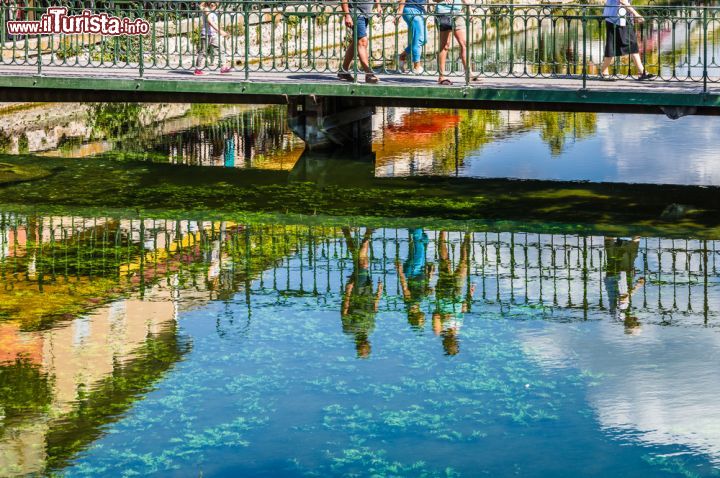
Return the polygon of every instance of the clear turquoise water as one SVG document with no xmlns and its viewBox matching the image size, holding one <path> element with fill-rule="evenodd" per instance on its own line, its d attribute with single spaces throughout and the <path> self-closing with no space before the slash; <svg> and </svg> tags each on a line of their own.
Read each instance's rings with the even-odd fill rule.
<svg viewBox="0 0 720 478">
<path fill-rule="evenodd" d="M 720 337 L 715 329 L 720 302 L 716 242 L 641 238 L 634 253 L 631 239 L 514 233 L 441 233 L 430 227 L 421 230 L 354 228 L 348 237 L 338 228 L 291 228 L 178 223 L 146 224 L 141 233 L 138 222 L 120 225 L 122 250 L 100 248 L 102 234 L 87 234 L 77 243 L 85 262 L 119 257 L 126 266 L 137 257 L 126 244 L 145 244 L 144 285 L 93 313 L 63 318 L 44 330 L 23 332 L 26 342 L 43 333 L 59 344 L 65 328 L 72 331 L 78 355 L 98 339 L 104 350 L 118 345 L 114 334 L 124 326 L 159 320 L 163 304 L 173 310 L 165 324 L 178 350 L 167 367 L 158 367 L 151 348 L 138 347 L 132 358 L 142 362 L 141 370 L 160 369 L 124 408 L 111 392 L 104 403 L 94 393 L 103 387 L 102 377 L 86 381 L 62 412 L 19 416 L 20 420 L 49 423 L 49 433 L 35 435 L 33 443 L 53 465 L 43 469 L 68 477 L 125 476 L 622 476 L 717 476 L 720 453 L 720 415 L 715 404 L 720 378 L 714 363 L 720 355 Z M 26 276 L 20 249 L 9 247 L 3 257 L 4 285 L 18 288 L 38 279 Z M 77 264 L 51 252 L 44 285 L 69 280 L 60 265 Z M 164 237 L 180 241 L 190 231 L 205 231 L 168 259 L 161 244 Z M 277 258 L 252 267 L 237 252 L 248 245 L 262 258 L 272 243 Z M 132 368 L 131 360 L 116 358 L 114 373 Z M 0 447 L 18 439 L 0 427 Z M 56 364 L 56 398 L 64 374 Z M 623 288 L 628 274 L 633 292 L 625 298 Z M 147 345 L 158 328 L 147 324 Z M 410 281 L 404 295 L 400 271 Z M 112 322 L 111 332 L 102 332 L 105 319 Z M 82 227 L 101 232 L 90 220 Z M 183 267 L 168 266 L 180 256 Z M 96 268 L 95 277 L 113 276 Z M 57 450 L 72 449 L 63 459 Z M 23 229 L 15 224 L 4 232 Z"/>
</svg>

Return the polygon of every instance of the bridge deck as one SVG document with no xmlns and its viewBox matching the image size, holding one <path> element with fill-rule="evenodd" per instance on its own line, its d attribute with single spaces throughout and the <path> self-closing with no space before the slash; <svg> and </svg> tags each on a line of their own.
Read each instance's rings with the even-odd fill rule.
<svg viewBox="0 0 720 478">
<path fill-rule="evenodd" d="M 593 111 L 660 112 L 659 107 L 688 107 L 701 114 L 720 114 L 720 86 L 711 83 L 707 92 L 703 92 L 703 83 L 659 80 L 639 82 L 630 78 L 606 82 L 588 76 L 585 89 L 581 77 L 507 78 L 484 77 L 467 87 L 463 77 L 451 77 L 454 86 L 439 86 L 435 77 L 398 74 L 379 74 L 380 83 L 375 85 L 364 84 L 364 75 L 359 75 L 359 84 L 339 81 L 333 73 L 301 72 L 252 72 L 247 82 L 243 70 L 224 75 L 213 72 L 203 77 L 196 77 L 186 70 L 145 70 L 141 79 L 137 69 L 117 68 L 44 67 L 42 76 L 38 76 L 33 66 L 0 66 L 0 101 L 32 100 L 39 101 L 115 100 L 120 101 L 189 101 L 249 103 L 285 103 L 288 96 L 313 95 L 362 98 L 364 103 L 380 105 L 395 104 L 476 108 L 509 108 Z"/>
</svg>

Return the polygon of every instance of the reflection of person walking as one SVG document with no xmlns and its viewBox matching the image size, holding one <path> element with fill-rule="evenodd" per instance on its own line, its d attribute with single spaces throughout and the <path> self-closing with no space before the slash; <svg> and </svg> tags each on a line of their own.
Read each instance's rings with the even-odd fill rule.
<svg viewBox="0 0 720 478">
<path fill-rule="evenodd" d="M 609 67 L 615 57 L 629 55 L 639 73 L 638 80 L 652 80 L 656 76 L 646 72 L 640 57 L 635 27 L 635 23 L 641 24 L 645 19 L 630 5 L 630 0 L 606 0 L 603 15 L 605 19 L 606 33 L 606 39 L 604 57 L 601 67 L 600 77 L 605 80 L 609 75 Z"/>
<path fill-rule="evenodd" d="M 408 322 L 413 329 L 422 330 L 425 322 L 425 314 L 422 309 L 423 300 L 431 293 L 430 281 L 433 274 L 433 264 L 428 264 L 426 259 L 428 239 L 422 228 L 410 229 L 410 240 L 408 248 L 408 257 L 404 264 L 398 260 L 396 264 L 398 275 L 407 312 Z"/>
<path fill-rule="evenodd" d="M 438 278 L 435 288 L 435 310 L 433 314 L 433 329 L 436 334 L 441 336 L 444 350 L 446 355 L 457 355 L 459 351 L 459 343 L 458 334 L 462 324 L 463 316 L 469 309 L 474 291 L 473 284 L 466 284 L 469 272 L 469 266 L 471 247 L 471 233 L 465 233 L 460 249 L 458 265 L 453 269 L 449 248 L 447 231 L 441 231 L 439 235 L 438 244 L 439 263 L 438 270 Z M 462 293 L 466 285 L 467 289 Z"/>
<path fill-rule="evenodd" d="M 369 249 L 373 231 L 371 228 L 367 228 L 358 248 L 349 227 L 342 227 L 348 249 L 351 253 L 353 261 L 353 272 L 348 278 L 343 297 L 341 308 L 341 316 L 343 332 L 355 338 L 357 358 L 368 358 L 371 352 L 371 346 L 369 337 L 375 326 L 375 318 L 383 290 L 383 284 L 379 280 L 376 293 L 374 289 L 370 269 Z"/>
<path fill-rule="evenodd" d="M 604 282 L 609 304 L 609 310 L 612 317 L 617 318 L 622 317 L 628 332 L 634 332 L 639 330 L 639 322 L 631 313 L 631 296 L 645 283 L 644 278 L 640 277 L 635 282 L 635 261 L 638 255 L 640 238 L 634 236 L 631 240 L 607 237 L 604 242 L 606 257 L 605 275 Z"/>
<path fill-rule="evenodd" d="M 196 67 L 194 74 L 198 76 L 206 74 L 204 70 L 206 63 L 206 57 L 210 55 L 218 58 L 218 64 L 221 66 L 220 73 L 225 74 L 230 72 L 230 66 L 226 59 L 221 37 L 227 37 L 228 33 L 219 28 L 219 20 L 216 11 L 218 4 L 214 2 L 201 2 L 200 6 L 202 14 L 202 25 L 200 35 L 200 40 L 196 62 Z"/>
</svg>

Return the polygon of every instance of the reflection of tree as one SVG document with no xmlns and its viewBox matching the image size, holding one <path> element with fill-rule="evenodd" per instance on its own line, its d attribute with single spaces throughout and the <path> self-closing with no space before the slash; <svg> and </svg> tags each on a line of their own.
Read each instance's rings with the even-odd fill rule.
<svg viewBox="0 0 720 478">
<path fill-rule="evenodd" d="M 142 121 L 142 113 L 143 105 L 136 103 L 97 103 L 92 105 L 88 113 L 88 120 L 95 137 L 118 138 L 124 136 L 141 134 L 145 126 Z"/>
<path fill-rule="evenodd" d="M 468 157 L 482 149 L 485 145 L 501 141 L 515 131 L 530 130 L 540 130 L 542 140 L 548 144 L 553 155 L 561 154 L 569 138 L 582 139 L 595 133 L 597 116 L 592 113 L 530 112 L 505 113 L 498 111 L 474 110 L 459 110 L 452 112 L 445 110 L 417 110 L 404 116 L 401 125 L 393 125 L 385 129 L 382 139 L 377 146 L 377 166 L 381 167 L 386 163 L 402 160 L 408 154 L 419 154 L 422 158 L 422 153 L 426 151 L 432 160 L 432 173 L 453 174 L 460 168 Z"/>
<path fill-rule="evenodd" d="M 525 127 L 540 130 L 541 137 L 548 145 L 552 154 L 557 155 L 561 154 L 568 139 L 581 139 L 593 135 L 596 131 L 596 124 L 597 118 L 595 113 L 577 113 L 549 112 L 535 111 L 535 112 L 523 112 L 523 123 Z"/>
<path fill-rule="evenodd" d="M 46 411 L 52 400 L 52 380 L 39 366 L 24 358 L 20 357 L 9 363 L 0 363 L 0 415 L 4 415 L 4 419 L 0 419 L 0 437 L 2 437 L 4 429 L 8 424 L 23 417 Z"/>
</svg>

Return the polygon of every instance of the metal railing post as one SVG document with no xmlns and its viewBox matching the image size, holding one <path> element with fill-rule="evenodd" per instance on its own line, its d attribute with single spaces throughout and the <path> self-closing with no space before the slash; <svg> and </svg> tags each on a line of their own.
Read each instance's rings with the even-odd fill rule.
<svg viewBox="0 0 720 478">
<path fill-rule="evenodd" d="M 249 45 L 250 41 L 249 30 L 249 8 L 250 10 L 249 2 L 245 1 L 243 4 L 244 32 L 244 80 L 248 82 L 249 76 Z"/>
<path fill-rule="evenodd" d="M 708 67 L 708 58 L 707 51 L 708 47 L 707 42 L 708 29 L 707 6 L 704 6 L 703 9 L 703 92 L 707 93 Z"/>
<path fill-rule="evenodd" d="M 137 37 L 139 41 L 139 75 L 141 79 L 144 75 L 144 40 L 143 35 L 138 35 Z M 143 11 L 141 8 L 137 13 L 137 18 L 143 18 Z"/>
<path fill-rule="evenodd" d="M 357 8 L 353 6 L 352 19 L 353 17 L 353 69 L 354 83 L 358 82 L 358 44 L 358 27 L 357 23 L 358 17 L 357 12 Z"/>
<path fill-rule="evenodd" d="M 465 54 L 466 58 L 465 77 L 465 85 L 468 86 L 470 85 L 470 73 L 471 67 L 470 58 L 471 44 L 470 21 L 470 6 L 465 6 L 465 16 L 466 44 L 466 50 Z"/>
<path fill-rule="evenodd" d="M 585 90 L 586 89 L 587 75 L 587 67 L 586 44 L 587 15 L 586 7 L 583 7 L 582 12 L 582 17 L 581 21 L 582 27 L 582 54 L 583 58 L 582 71 L 582 89 Z"/>
<path fill-rule="evenodd" d="M 42 75 L 42 38 L 40 34 L 38 34 L 37 37 L 37 74 L 38 76 Z"/>
</svg>

